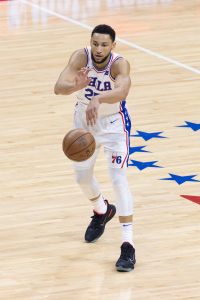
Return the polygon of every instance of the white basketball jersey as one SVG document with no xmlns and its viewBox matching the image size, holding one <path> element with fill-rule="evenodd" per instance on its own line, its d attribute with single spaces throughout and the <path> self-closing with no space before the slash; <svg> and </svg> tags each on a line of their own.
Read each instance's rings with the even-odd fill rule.
<svg viewBox="0 0 200 300">
<path fill-rule="evenodd" d="M 92 58 L 91 55 L 91 47 L 86 47 L 84 49 L 87 56 L 87 67 L 91 69 L 91 70 L 88 75 L 89 76 L 91 80 L 88 86 L 81 90 L 77 96 L 77 101 L 87 105 L 89 103 L 93 96 L 100 94 L 103 92 L 108 91 L 114 89 L 114 85 L 115 79 L 112 77 L 111 72 L 111 68 L 112 64 L 118 59 L 123 57 L 121 56 L 120 56 L 116 53 L 112 52 L 108 63 L 105 67 L 105 68 L 101 70 L 97 70 L 93 64 Z M 99 114 L 102 115 L 109 115 L 120 112 L 122 109 L 122 105 L 124 108 L 125 102 L 125 98 L 123 101 L 112 104 L 103 103 L 100 105 Z"/>
</svg>

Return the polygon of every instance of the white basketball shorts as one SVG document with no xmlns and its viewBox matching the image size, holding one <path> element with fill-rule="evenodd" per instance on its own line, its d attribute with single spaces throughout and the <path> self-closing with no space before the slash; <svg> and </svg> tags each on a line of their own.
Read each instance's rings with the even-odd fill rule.
<svg viewBox="0 0 200 300">
<path fill-rule="evenodd" d="M 91 168 L 94 164 L 96 160 L 100 147 L 103 146 L 104 150 L 108 163 L 109 167 L 114 168 L 122 168 L 127 167 L 128 163 L 129 155 L 129 147 L 130 143 L 129 141 L 131 126 L 131 122 L 130 117 L 127 110 L 125 106 L 125 101 L 123 101 L 121 107 L 120 112 L 110 115 L 103 116 L 99 116 L 95 125 L 96 126 L 88 126 L 86 120 L 86 112 L 87 105 L 80 102 L 77 102 L 75 106 L 74 117 L 74 128 L 82 128 L 90 132 L 94 136 L 96 143 L 96 148 L 95 152 L 92 157 L 85 161 L 81 162 L 75 162 L 73 166 L 77 169 L 87 169 Z"/>
</svg>

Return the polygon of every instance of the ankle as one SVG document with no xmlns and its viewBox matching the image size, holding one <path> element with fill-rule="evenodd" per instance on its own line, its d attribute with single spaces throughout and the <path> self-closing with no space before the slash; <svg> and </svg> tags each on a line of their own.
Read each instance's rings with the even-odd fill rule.
<svg viewBox="0 0 200 300">
<path fill-rule="evenodd" d="M 104 199 L 102 195 L 101 195 L 94 201 L 92 201 L 93 206 L 93 210 L 98 214 L 105 214 L 107 210 L 107 204 Z"/>
<path fill-rule="evenodd" d="M 133 226 L 131 222 L 127 223 L 121 223 L 122 240 L 122 245 L 125 242 L 127 242 L 133 246 L 134 246 L 133 237 Z"/>
</svg>

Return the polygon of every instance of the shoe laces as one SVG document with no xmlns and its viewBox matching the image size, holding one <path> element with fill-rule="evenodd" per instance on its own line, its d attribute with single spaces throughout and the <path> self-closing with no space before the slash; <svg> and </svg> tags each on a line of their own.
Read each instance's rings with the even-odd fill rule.
<svg viewBox="0 0 200 300">
<path fill-rule="evenodd" d="M 91 216 L 92 221 L 91 222 L 91 226 L 94 228 L 99 228 L 101 225 L 102 221 L 104 217 L 104 215 L 97 214 L 95 211 L 93 216 Z"/>
<path fill-rule="evenodd" d="M 133 249 L 128 245 L 122 245 L 120 259 L 128 260 L 129 259 L 133 260 Z"/>
</svg>

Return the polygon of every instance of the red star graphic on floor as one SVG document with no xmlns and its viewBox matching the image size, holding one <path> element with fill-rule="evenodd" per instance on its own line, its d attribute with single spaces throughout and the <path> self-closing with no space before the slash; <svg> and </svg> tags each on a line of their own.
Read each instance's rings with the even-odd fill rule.
<svg viewBox="0 0 200 300">
<path fill-rule="evenodd" d="M 200 205 L 200 196 L 185 195 L 179 195 L 182 197 L 191 201 Z"/>
</svg>

